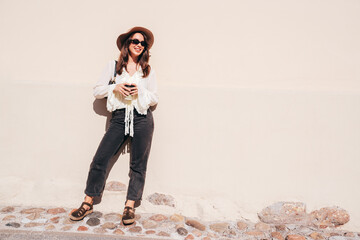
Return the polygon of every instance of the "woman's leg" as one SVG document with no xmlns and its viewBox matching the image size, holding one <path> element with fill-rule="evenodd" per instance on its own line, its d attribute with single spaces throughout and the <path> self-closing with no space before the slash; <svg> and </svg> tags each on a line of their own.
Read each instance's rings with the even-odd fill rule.
<svg viewBox="0 0 360 240">
<path fill-rule="evenodd" d="M 134 109 L 134 135 L 131 142 L 131 149 L 130 170 L 129 175 L 130 177 L 127 194 L 122 220 L 125 225 L 134 223 L 135 219 L 135 212 L 134 205 L 136 200 L 141 200 L 143 192 L 145 180 L 147 164 L 148 159 L 151 147 L 152 138 L 154 126 L 152 113 L 149 109 L 146 115 L 141 115 Z"/>
<path fill-rule="evenodd" d="M 125 141 L 127 137 L 124 134 L 125 126 L 124 121 L 125 117 L 125 113 L 124 108 L 113 113 L 113 117 L 110 121 L 110 125 L 107 131 L 103 137 L 91 164 L 86 185 L 85 194 L 89 197 L 100 196 L 104 188 L 105 184 L 105 180 L 106 172 L 108 165 L 109 161 Z"/>
<path fill-rule="evenodd" d="M 133 205 L 135 200 L 141 200 L 143 192 L 145 181 L 147 165 L 148 158 L 150 153 L 151 146 L 154 127 L 153 117 L 151 110 L 148 110 L 147 115 L 141 115 L 134 109 L 134 135 L 131 142 L 131 151 L 130 168 L 129 177 L 130 177 L 127 194 L 127 200 L 133 200 L 131 201 L 127 201 L 127 205 L 129 206 Z"/>
<path fill-rule="evenodd" d="M 112 157 L 125 141 L 127 137 L 124 134 L 125 126 L 124 122 L 125 116 L 125 111 L 118 110 L 112 113 L 112 118 L 110 121 L 110 125 L 107 131 L 103 137 L 98 148 L 96 153 L 90 166 L 85 192 L 86 195 L 84 201 L 78 209 L 74 209 L 70 214 L 70 219 L 78 221 L 82 219 L 93 211 L 93 197 L 101 195 L 105 185 L 105 180 L 106 172 L 108 165 L 109 161 Z"/>
</svg>

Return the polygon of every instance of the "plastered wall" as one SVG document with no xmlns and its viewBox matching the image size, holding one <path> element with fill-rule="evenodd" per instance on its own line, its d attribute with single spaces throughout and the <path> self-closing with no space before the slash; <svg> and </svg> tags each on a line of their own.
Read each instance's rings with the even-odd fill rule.
<svg viewBox="0 0 360 240">
<path fill-rule="evenodd" d="M 115 41 L 118 35 L 137 25 L 151 29 L 155 36 L 150 63 L 157 73 L 160 101 L 154 113 L 155 130 L 144 195 L 159 192 L 173 195 L 177 201 L 177 209 L 157 208 L 144 204 L 141 211 L 172 211 L 209 220 L 249 218 L 256 221 L 256 213 L 276 201 L 300 201 L 306 203 L 309 211 L 322 207 L 337 205 L 349 211 L 351 218 L 345 229 L 360 230 L 360 194 L 358 190 L 360 163 L 360 107 L 360 2 L 334 0 L 284 1 L 201 1 L 82 1 L 0 0 L 0 81 L 1 85 L 0 104 L 0 205 L 12 204 L 77 207 L 82 198 L 90 162 L 105 131 L 109 115 L 106 111 L 104 100 L 96 100 L 92 95 L 92 88 L 109 59 L 117 59 L 119 53 Z M 128 154 L 121 154 L 107 179 L 128 183 Z M 97 209 L 114 210 L 114 206 L 124 200 L 125 194 L 107 192 Z"/>
</svg>

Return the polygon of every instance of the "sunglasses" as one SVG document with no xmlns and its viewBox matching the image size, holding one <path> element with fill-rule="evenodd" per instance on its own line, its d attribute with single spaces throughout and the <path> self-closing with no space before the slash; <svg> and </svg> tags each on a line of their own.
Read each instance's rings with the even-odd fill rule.
<svg viewBox="0 0 360 240">
<path fill-rule="evenodd" d="M 138 45 L 140 42 L 141 46 L 146 47 L 147 45 L 148 44 L 144 41 L 141 41 L 141 42 L 137 39 L 129 39 L 130 43 L 137 45 Z"/>
</svg>

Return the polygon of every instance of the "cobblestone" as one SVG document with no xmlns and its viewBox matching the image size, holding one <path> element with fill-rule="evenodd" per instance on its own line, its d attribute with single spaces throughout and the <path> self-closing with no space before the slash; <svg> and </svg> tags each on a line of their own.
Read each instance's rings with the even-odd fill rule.
<svg viewBox="0 0 360 240">
<path fill-rule="evenodd" d="M 0 230 L 5 229 L 17 231 L 25 231 L 68 232 L 83 234 L 94 234 L 119 235 L 132 237 L 137 236 L 141 238 L 172 239 L 207 239 L 260 239 L 291 240 L 350 240 L 354 239 L 359 240 L 359 232 L 347 231 L 333 227 L 329 224 L 304 224 L 305 221 L 301 220 L 299 224 L 276 220 L 273 223 L 271 218 L 263 211 L 263 217 L 267 218 L 265 222 L 260 221 L 255 223 L 243 220 L 233 221 L 220 221 L 207 222 L 200 219 L 188 218 L 179 214 L 168 215 L 156 213 L 136 213 L 136 221 L 131 225 L 123 225 L 121 221 L 121 213 L 107 213 L 95 212 L 87 216 L 82 221 L 73 221 L 69 219 L 69 214 L 72 209 L 57 207 L 47 209 L 43 208 L 24 207 L 14 206 L 0 206 Z M 332 222 L 338 224 L 347 221 L 347 216 L 337 209 L 334 209 L 342 213 L 341 218 L 337 219 L 334 216 Z M 306 213 L 301 209 L 301 215 L 306 217 Z M 298 219 L 300 216 L 296 216 L 291 219 Z M 322 212 L 315 212 L 319 215 Z M 323 208 L 329 212 L 328 208 Z M 326 212 L 327 216 L 331 216 Z"/>
</svg>

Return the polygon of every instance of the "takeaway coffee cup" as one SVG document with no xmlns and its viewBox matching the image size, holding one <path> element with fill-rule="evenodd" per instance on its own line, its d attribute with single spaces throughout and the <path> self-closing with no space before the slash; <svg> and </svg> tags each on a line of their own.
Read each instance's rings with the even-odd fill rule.
<svg viewBox="0 0 360 240">
<path fill-rule="evenodd" d="M 128 101 L 129 101 L 133 100 L 133 96 L 131 95 L 129 95 L 124 98 L 124 99 Z M 134 86 L 130 84 L 126 84 L 125 86 L 129 88 L 132 88 Z"/>
</svg>

